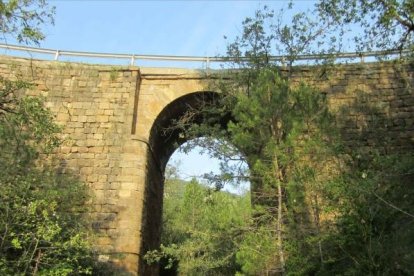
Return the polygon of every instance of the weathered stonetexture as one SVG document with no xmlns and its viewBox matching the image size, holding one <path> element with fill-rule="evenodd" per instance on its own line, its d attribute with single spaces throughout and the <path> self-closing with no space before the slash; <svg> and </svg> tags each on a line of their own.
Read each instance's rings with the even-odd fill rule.
<svg viewBox="0 0 414 276">
<path fill-rule="evenodd" d="M 173 139 L 166 142 L 157 129 L 157 124 L 164 124 L 182 112 L 195 96 L 207 91 L 207 78 L 198 72 L 184 69 L 121 67 L 30 60 L 1 56 L 0 61 L 0 76 L 12 79 L 23 79 L 35 84 L 32 89 L 25 91 L 26 95 L 40 95 L 45 97 L 47 106 L 53 113 L 57 122 L 62 125 L 65 142 L 55 154 L 61 159 L 62 170 L 73 173 L 88 184 L 94 192 L 91 223 L 97 234 L 95 245 L 101 254 L 100 261 L 110 261 L 133 274 L 147 275 L 156 274 L 156 268 L 145 265 L 142 259 L 144 252 L 158 245 L 160 237 L 164 166 L 176 146 Z M 292 73 L 295 84 L 303 81 L 316 87 L 327 94 L 331 109 L 337 116 L 345 143 L 368 149 L 377 146 L 390 150 L 412 150 L 414 146 L 414 125 L 413 68 L 408 65 L 401 65 L 372 63 L 368 64 L 340 65 L 334 68 L 318 67 L 296 68 Z"/>
</svg>

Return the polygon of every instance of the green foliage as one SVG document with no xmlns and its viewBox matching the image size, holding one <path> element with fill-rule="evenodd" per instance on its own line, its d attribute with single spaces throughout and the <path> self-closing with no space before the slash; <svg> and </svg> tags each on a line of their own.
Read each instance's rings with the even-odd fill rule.
<svg viewBox="0 0 414 276">
<path fill-rule="evenodd" d="M 245 274 L 254 275 L 273 273 L 296 275 L 320 275 L 412 274 L 412 243 L 413 204 L 408 199 L 414 190 L 407 184 L 412 182 L 413 159 L 411 154 L 379 155 L 363 153 L 354 158 L 352 152 L 358 152 L 359 148 L 348 149 L 343 146 L 333 116 L 329 112 L 325 95 L 305 84 L 290 83 L 290 74 L 296 69 L 289 67 L 282 74 L 269 57 L 280 50 L 274 48 L 274 43 L 281 40 L 292 66 L 298 53 L 308 52 L 308 46 L 324 36 L 319 31 L 309 33 L 305 23 L 308 19 L 296 16 L 288 27 L 273 22 L 274 13 L 265 8 L 243 22 L 243 34 L 228 46 L 228 54 L 236 59 L 234 66 L 239 70 L 225 72 L 218 81 L 212 82 L 211 90 L 220 92 L 221 97 L 211 104 L 206 103 L 196 116 L 186 114 L 185 118 L 197 117 L 206 119 L 190 126 L 188 121 L 176 124 L 188 139 L 205 136 L 191 145 L 206 146 L 214 157 L 222 155 L 222 160 L 228 161 L 233 153 L 222 147 L 223 143 L 212 143 L 216 139 L 222 139 L 227 144 L 240 151 L 249 165 L 249 177 L 252 187 L 253 210 L 248 234 L 244 233 L 236 254 L 236 260 Z M 393 5 L 397 10 L 410 1 L 381 1 L 380 6 L 374 6 L 365 1 L 321 1 L 318 7 L 322 9 L 333 3 L 342 7 L 353 4 L 352 19 L 347 19 L 339 24 L 364 22 L 366 16 L 372 12 L 377 15 L 384 11 L 389 18 L 383 18 L 381 22 L 370 22 L 371 26 L 390 27 L 389 22 L 398 21 L 396 13 L 390 14 L 382 5 Z M 223 175 L 211 179 L 221 182 L 236 176 L 224 165 Z M 323 17 L 321 23 L 334 28 L 341 18 Z M 408 30 L 407 39 L 411 39 L 412 30 Z M 389 42 L 399 38 L 393 34 Z M 338 16 L 347 15 L 339 11 Z M 371 152 L 383 150 L 373 148 Z"/>
<path fill-rule="evenodd" d="M 247 275 L 260 275 L 265 271 L 270 272 L 274 265 L 274 252 L 278 251 L 278 246 L 274 238 L 274 234 L 265 227 L 259 227 L 257 228 L 251 228 L 251 230 L 245 233 L 242 240 L 236 255 L 237 259 L 237 263 L 241 264 L 241 270 Z"/>
<path fill-rule="evenodd" d="M 1 125 L 0 130 L 1 139 L 0 144 L 3 149 L 1 163 L 5 166 L 9 166 L 14 170 L 19 170 L 24 169 L 29 165 L 36 161 L 37 157 L 42 153 L 48 153 L 57 146 L 59 145 L 60 141 L 57 135 L 61 128 L 53 123 L 53 118 L 49 111 L 43 108 L 43 101 L 39 98 L 22 98 L 13 102 L 16 106 L 9 110 L 10 114 L 4 114 L 0 118 Z"/>
<path fill-rule="evenodd" d="M 267 262 L 253 267 L 259 271 L 283 271 L 287 268 L 292 272 L 301 266 L 291 266 L 295 257 L 285 260 L 285 256 L 297 256 L 300 251 L 300 260 L 310 254 L 312 250 L 317 248 L 317 244 L 308 242 L 312 238 L 317 240 L 319 219 L 315 215 L 313 210 L 319 208 L 318 203 L 310 201 L 309 195 L 316 193 L 318 180 L 315 174 L 317 168 L 327 163 L 335 154 L 334 132 L 332 132 L 332 117 L 328 112 L 324 96 L 318 92 L 304 85 L 292 89 L 287 79 L 280 77 L 275 69 L 262 69 L 252 84 L 248 93 L 240 93 L 233 111 L 235 121 L 228 125 L 234 144 L 250 157 L 251 174 L 256 178 L 252 180 L 256 205 L 256 218 L 259 222 L 257 235 L 268 241 L 274 239 L 269 243 L 275 245 L 275 241 L 279 240 L 279 250 L 266 251 L 271 254 L 266 256 L 273 262 L 273 267 Z M 263 229 L 267 229 L 267 234 L 263 235 Z M 254 258 L 249 262 L 256 263 Z"/>
<path fill-rule="evenodd" d="M 369 154 L 361 155 L 356 153 L 351 163 L 352 168 L 335 182 L 330 183 L 328 196 L 338 218 L 335 222 L 338 229 L 327 239 L 331 246 L 330 255 L 323 270 L 330 273 L 365 274 L 398 275 L 411 275 L 414 271 L 413 261 L 414 235 L 413 231 L 414 217 L 414 207 L 411 199 L 414 194 L 414 189 L 411 184 L 414 179 L 414 157 L 410 154 L 393 154 L 389 155 Z"/>
<path fill-rule="evenodd" d="M 167 269 L 176 266 L 180 275 L 232 275 L 237 271 L 238 267 L 235 256 L 237 249 L 237 245 L 241 240 L 242 235 L 250 216 L 250 195 L 238 196 L 222 192 L 215 192 L 198 183 L 194 180 L 188 183 L 176 179 L 167 181 L 163 217 L 163 226 L 162 245 L 160 251 L 149 252 L 146 256 L 148 261 L 164 262 Z"/>
<path fill-rule="evenodd" d="M 23 275 L 35 273 L 51 275 L 90 274 L 91 270 L 92 256 L 90 250 L 90 246 L 87 241 L 88 235 L 82 222 L 81 215 L 82 208 L 80 204 L 84 203 L 86 197 L 84 188 L 78 181 L 55 173 L 51 170 L 41 171 L 32 169 L 24 175 L 13 175 L 3 172 L 0 176 L 0 181 L 2 189 L 0 211 L 2 218 L 0 225 L 1 236 L 0 271 L 2 275 Z"/>
<path fill-rule="evenodd" d="M 380 49 L 402 49 L 412 47 L 413 41 L 414 21 L 414 1 L 410 0 L 375 0 L 371 1 L 359 0 L 320 0 L 317 7 L 321 21 L 333 21 L 335 26 L 343 33 L 349 30 L 353 31 L 358 28 L 362 28 L 362 32 L 353 38 L 358 45 L 359 50 Z"/>
<path fill-rule="evenodd" d="M 251 69 L 256 69 L 267 66 L 270 64 L 276 65 L 276 61 L 271 59 L 271 56 L 285 56 L 281 61 L 282 65 L 287 65 L 291 67 L 299 55 L 310 54 L 335 54 L 341 47 L 341 39 L 332 27 L 333 23 L 332 20 L 321 20 L 313 15 L 317 14 L 310 10 L 294 13 L 286 19 L 286 14 L 292 13 L 293 5 L 292 1 L 287 9 L 281 9 L 277 12 L 271 10 L 266 6 L 256 11 L 253 17 L 247 17 L 242 23 L 242 31 L 240 35 L 228 45 L 226 54 L 233 59 L 235 58 L 235 66 Z"/>
<path fill-rule="evenodd" d="M 322 1 L 317 5 L 319 18 L 312 20 L 312 15 L 296 14 L 289 25 L 282 25 L 273 12 L 265 8 L 243 22 L 242 35 L 228 46 L 228 55 L 235 58 L 235 70 L 216 75 L 209 88 L 221 94 L 213 103 L 207 102 L 200 111 L 191 110 L 175 125 L 187 139 L 194 139 L 190 146 L 204 146 L 210 154 L 223 160 L 223 175 L 209 177 L 219 189 L 223 183 L 237 178 L 238 171 L 226 164 L 236 156 L 235 151 L 241 151 L 241 159 L 248 162 L 250 173 L 242 172 L 242 178 L 248 177 L 251 183 L 253 205 L 250 219 L 238 226 L 240 235 L 233 235 L 233 246 L 237 244 L 237 250 L 231 250 L 241 271 L 231 270 L 239 275 L 265 275 L 274 273 L 296 275 L 413 275 L 413 230 L 414 207 L 412 202 L 413 162 L 412 152 L 387 154 L 379 144 L 359 153 L 357 142 L 352 149 L 342 145 L 335 118 L 329 111 L 325 95 L 305 84 L 291 83 L 290 76 L 296 70 L 292 66 L 298 54 L 320 50 L 334 53 L 336 46 L 342 46 L 341 38 L 329 37 L 330 30 L 339 30 L 340 36 L 345 33 L 347 24 L 360 24 L 368 38 L 355 37 L 360 49 L 376 49 L 403 48 L 412 44 L 412 1 Z M 173 206 L 173 212 L 164 218 L 173 218 L 177 213 L 184 216 L 171 230 L 172 246 L 163 246 L 162 256 L 179 261 L 181 272 L 199 274 L 214 273 L 214 258 L 210 258 L 201 271 L 195 268 L 203 257 L 225 254 L 228 245 L 222 241 L 223 252 L 216 253 L 215 239 L 208 233 L 210 243 L 205 242 L 199 232 L 189 232 L 182 220 L 196 227 L 225 229 L 216 224 L 221 219 L 194 221 L 211 208 L 198 209 L 206 195 L 201 189 L 183 192 L 188 198 L 183 202 L 184 210 L 179 203 Z M 282 71 L 269 56 L 282 53 L 288 55 L 289 67 Z M 188 118 L 203 118 L 195 123 L 189 122 Z M 371 109 L 367 101 L 361 109 Z M 188 270 L 187 262 L 195 266 Z M 218 209 L 213 214 L 222 215 Z M 328 42 L 320 44 L 321 39 Z M 196 241 L 186 243 L 187 239 Z"/>
<path fill-rule="evenodd" d="M 41 30 L 41 25 L 53 24 L 54 8 L 49 7 L 46 0 L 10 0 L 8 1 L 0 1 L 0 31 L 5 37 L 10 36 L 17 40 L 18 42 L 27 44 L 32 42 L 37 44 L 45 38 Z"/>
<path fill-rule="evenodd" d="M 25 97 L 21 94 L 32 86 L 28 83 L 20 80 L 14 81 L 0 78 L 0 147 L 2 151 L 0 157 L 0 244 L 0 275 L 83 275 L 92 274 L 93 256 L 88 239 L 89 235 L 84 215 L 87 210 L 85 204 L 88 198 L 88 192 L 84 184 L 74 177 L 62 174 L 59 168 L 46 161 L 48 156 L 61 142 L 59 137 L 60 127 L 53 122 L 53 115 L 44 107 L 42 99 L 35 97 Z M 53 23 L 54 10 L 43 0 L 12 0 L 10 1 L 0 1 L 0 30 L 5 38 L 11 37 L 20 42 L 38 44 L 44 37 L 40 27 L 44 24 Z"/>
<path fill-rule="evenodd" d="M 31 87 L 27 83 L 1 80 L 2 86 L 0 94 L 0 146 L 2 150 L 0 157 L 0 185 L 1 189 L 0 202 L 0 274 L 5 275 L 60 275 L 91 274 L 92 268 L 92 254 L 88 240 L 89 235 L 84 219 L 85 205 L 88 195 L 86 187 L 76 178 L 60 173 L 59 169 L 48 164 L 44 159 L 60 142 L 59 135 L 60 128 L 55 124 L 49 110 L 45 109 L 41 99 L 33 97 L 17 97 L 19 89 Z"/>
<path fill-rule="evenodd" d="M 279 64 L 290 67 L 296 62 L 299 55 L 308 54 L 314 55 L 327 54 L 334 58 L 336 54 L 344 51 L 357 52 L 372 50 L 396 50 L 411 49 L 414 41 L 414 0 L 375 0 L 371 1 L 359 0 L 321 0 L 316 2 L 314 7 L 304 11 L 294 12 L 294 1 L 290 2 L 287 9 L 282 9 L 276 12 L 265 6 L 255 12 L 253 17 L 247 17 L 242 23 L 242 30 L 240 35 L 228 45 L 226 56 L 235 58 L 234 66 L 252 69 L 278 63 L 270 57 L 275 56 L 284 56 Z M 322 61 L 313 60 L 311 64 L 316 64 L 320 62 L 329 63 L 333 59 L 326 59 Z"/>
</svg>

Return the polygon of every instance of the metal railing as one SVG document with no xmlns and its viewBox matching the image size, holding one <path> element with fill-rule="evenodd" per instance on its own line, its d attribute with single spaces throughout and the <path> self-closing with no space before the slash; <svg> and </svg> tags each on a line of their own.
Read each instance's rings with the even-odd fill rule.
<svg viewBox="0 0 414 276">
<path fill-rule="evenodd" d="M 59 58 L 64 56 L 73 57 L 101 58 L 114 59 L 120 59 L 129 60 L 131 66 L 135 65 L 137 60 L 168 61 L 193 62 L 201 62 L 205 63 L 207 68 L 209 68 L 210 63 L 215 62 L 225 63 L 237 60 L 240 61 L 247 61 L 250 59 L 246 58 L 216 57 L 184 56 L 160 55 L 123 54 L 111 53 L 85 52 L 77 51 L 57 50 L 25 46 L 4 44 L 0 44 L 0 48 L 8 50 L 19 51 L 31 53 L 48 54 L 54 56 L 54 60 L 59 60 Z M 388 51 L 353 52 L 348 52 L 332 54 L 320 54 L 298 55 L 293 59 L 301 61 L 307 60 L 312 61 L 310 60 L 339 59 L 352 59 L 359 58 L 361 62 L 364 62 L 365 58 L 384 56 L 398 56 L 408 54 L 412 51 L 409 50 L 392 50 Z M 286 56 L 270 56 L 269 61 L 279 62 L 283 64 L 290 59 Z"/>
</svg>

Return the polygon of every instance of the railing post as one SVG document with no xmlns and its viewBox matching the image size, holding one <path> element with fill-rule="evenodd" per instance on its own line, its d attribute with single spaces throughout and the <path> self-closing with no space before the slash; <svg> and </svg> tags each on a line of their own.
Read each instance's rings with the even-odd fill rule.
<svg viewBox="0 0 414 276">
<path fill-rule="evenodd" d="M 54 60 L 57 61 L 59 57 L 60 53 L 59 50 L 56 50 L 55 57 L 54 55 Z"/>
<path fill-rule="evenodd" d="M 363 53 L 361 53 L 359 54 L 360 60 L 361 61 L 359 62 L 364 63 L 364 57 Z"/>
<path fill-rule="evenodd" d="M 287 68 L 286 67 L 286 62 L 285 57 L 282 57 L 280 61 L 283 69 Z"/>
<path fill-rule="evenodd" d="M 131 58 L 130 65 L 133 66 L 134 66 L 135 60 L 135 55 L 132 55 Z"/>
</svg>

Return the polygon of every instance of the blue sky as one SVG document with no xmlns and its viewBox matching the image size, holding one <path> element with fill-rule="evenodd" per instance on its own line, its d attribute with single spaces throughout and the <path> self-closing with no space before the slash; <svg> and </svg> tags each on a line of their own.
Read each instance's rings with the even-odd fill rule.
<svg viewBox="0 0 414 276">
<path fill-rule="evenodd" d="M 93 52 L 164 55 L 205 56 L 214 56 L 225 53 L 226 44 L 225 35 L 230 41 L 241 32 L 241 21 L 248 16 L 252 16 L 254 11 L 265 5 L 277 11 L 288 6 L 288 1 L 144 1 L 120 1 L 54 0 L 49 3 L 56 7 L 55 26 L 47 26 L 44 30 L 46 37 L 40 46 L 44 48 Z M 162 62 L 149 62 L 140 60 L 135 63 L 139 66 L 160 66 L 202 68 L 203 64 L 192 63 Z M 315 1 L 306 0 L 302 1 L 294 1 L 297 10 L 313 6 Z M 95 60 L 100 63 L 119 64 L 128 64 L 128 60 Z M 79 61 L 77 59 L 59 58 L 63 60 Z M 89 59 L 90 63 L 96 61 Z"/>
<path fill-rule="evenodd" d="M 155 54 L 214 56 L 225 49 L 224 35 L 231 38 L 240 32 L 241 21 L 246 17 L 253 15 L 253 12 L 264 4 L 276 10 L 287 6 L 288 1 L 138 1 L 50 1 L 56 8 L 55 26 L 45 29 L 47 38 L 42 44 L 43 47 L 86 51 Z M 312 5 L 315 1 L 295 1 L 297 8 Z"/>
<path fill-rule="evenodd" d="M 201 56 L 215 56 L 219 54 L 224 54 L 226 46 L 225 35 L 231 42 L 241 31 L 241 22 L 248 16 L 253 16 L 254 12 L 265 4 L 276 11 L 287 7 L 289 1 L 141 1 L 68 1 L 49 1 L 56 8 L 55 25 L 46 27 L 45 31 L 46 39 L 39 45 L 44 48 L 93 52 L 170 55 Z M 181 160 L 181 171 L 184 177 L 198 175 L 218 169 L 218 162 L 210 159 L 205 155 L 200 156 L 196 150 L 187 155 L 177 152 L 173 156 L 171 161 Z M 305 9 L 312 6 L 316 1 L 294 1 L 296 8 Z M 138 66 L 156 66 L 160 64 L 137 61 Z M 171 66 L 178 67 L 187 67 L 191 65 L 179 63 Z M 102 63 L 113 63 L 109 59 Z M 196 63 L 195 67 L 203 66 Z"/>
<path fill-rule="evenodd" d="M 239 2 L 231 1 L 105 1 L 53 1 L 57 11 L 55 26 L 47 30 L 47 38 L 43 45 L 53 48 L 73 48 L 86 51 L 134 53 L 147 54 L 200 55 L 214 55 L 224 49 L 223 36 L 236 32 L 241 20 L 259 6 L 259 2 L 251 1 L 243 1 Z"/>
</svg>

